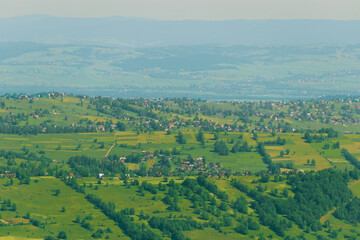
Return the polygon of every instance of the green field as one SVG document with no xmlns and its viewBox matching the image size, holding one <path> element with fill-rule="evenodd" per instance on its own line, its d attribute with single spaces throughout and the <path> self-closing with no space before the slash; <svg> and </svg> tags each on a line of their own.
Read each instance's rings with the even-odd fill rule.
<svg viewBox="0 0 360 240">
<path fill-rule="evenodd" d="M 73 222 L 78 215 L 82 219 L 89 215 L 93 217 L 89 221 L 94 229 L 111 227 L 112 233 L 107 234 L 113 239 L 128 239 L 119 229 L 116 225 L 103 214 L 84 199 L 82 195 L 75 192 L 58 180 L 52 177 L 32 178 L 33 182 L 28 186 L 22 185 L 18 185 L 16 181 L 12 187 L 4 187 L 5 179 L 1 180 L 2 187 L 0 195 L 1 199 L 11 199 L 18 206 L 16 212 L 6 211 L 1 212 L 2 219 L 9 223 L 8 226 L 4 226 L 0 228 L 0 234 L 3 236 L 9 236 L 13 235 L 21 237 L 32 238 L 38 238 L 58 233 L 62 229 L 66 229 L 69 239 L 89 239 L 92 232 L 81 227 L 79 223 Z M 27 213 L 30 213 L 31 218 L 38 220 L 46 225 L 45 229 L 31 225 L 28 219 L 24 219 Z M 60 196 L 54 196 L 54 190 L 60 189 Z M 61 211 L 64 206 L 67 211 L 63 212 Z"/>
</svg>

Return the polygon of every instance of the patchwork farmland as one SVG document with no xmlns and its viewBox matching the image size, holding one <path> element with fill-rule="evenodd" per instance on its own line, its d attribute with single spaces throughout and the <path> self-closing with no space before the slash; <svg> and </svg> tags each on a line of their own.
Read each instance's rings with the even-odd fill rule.
<svg viewBox="0 0 360 240">
<path fill-rule="evenodd" d="M 102 97 L 72 96 L 56 93 L 46 93 L 34 95 L 6 95 L 0 99 L 0 239 L 221 239 L 342 239 L 346 238 L 355 239 L 360 235 L 356 225 L 360 220 L 347 209 L 358 211 L 360 192 L 359 172 L 360 168 L 360 147 L 359 98 L 301 102 L 238 102 L 210 103 L 185 99 L 115 99 Z"/>
</svg>

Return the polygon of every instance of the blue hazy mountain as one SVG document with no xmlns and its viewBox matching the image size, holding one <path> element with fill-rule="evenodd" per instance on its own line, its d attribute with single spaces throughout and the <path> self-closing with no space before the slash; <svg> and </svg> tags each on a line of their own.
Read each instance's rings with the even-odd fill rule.
<svg viewBox="0 0 360 240">
<path fill-rule="evenodd" d="M 287 45 L 310 44 L 351 44 L 360 42 L 360 21 L 318 20 L 242 20 L 220 21 L 197 21 L 193 20 L 175 21 L 169 21 L 137 18 L 117 17 L 95 18 L 67 18 L 42 15 L 27 15 L 23 16 L 0 19 L 0 42 L 19 41 L 28 41 L 45 43 L 98 44 L 141 47 L 150 46 L 185 45 L 219 44 L 238 45 Z"/>
</svg>

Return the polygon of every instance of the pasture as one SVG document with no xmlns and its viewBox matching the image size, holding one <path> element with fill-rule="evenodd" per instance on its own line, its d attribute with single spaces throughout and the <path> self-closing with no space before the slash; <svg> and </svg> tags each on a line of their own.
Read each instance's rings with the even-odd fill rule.
<svg viewBox="0 0 360 240">
<path fill-rule="evenodd" d="M 4 186 L 7 180 L 1 178 L 0 197 L 2 200 L 9 199 L 18 206 L 16 211 L 1 211 L 1 219 L 9 223 L 0 227 L 0 236 L 10 236 L 14 235 L 19 237 L 36 238 L 52 235 L 56 237 L 59 231 L 65 231 L 69 239 L 89 239 L 92 233 L 100 228 L 106 230 L 107 226 L 111 228 L 112 233 L 107 234 L 113 239 L 128 239 L 114 223 L 110 220 L 98 209 L 94 209 L 93 205 L 87 202 L 82 194 L 76 192 L 59 180 L 52 177 L 40 177 L 36 178 L 32 178 L 30 185 L 19 185 L 15 179 L 13 186 Z M 74 223 L 78 215 L 82 219 L 90 215 L 89 222 L 94 230 L 91 231 L 80 226 L 80 223 Z M 32 225 L 29 220 L 24 218 L 28 212 L 31 219 L 35 219 L 44 224 L 44 228 Z M 60 190 L 58 196 L 55 195 L 55 190 Z M 65 211 L 61 210 L 65 207 Z"/>
</svg>

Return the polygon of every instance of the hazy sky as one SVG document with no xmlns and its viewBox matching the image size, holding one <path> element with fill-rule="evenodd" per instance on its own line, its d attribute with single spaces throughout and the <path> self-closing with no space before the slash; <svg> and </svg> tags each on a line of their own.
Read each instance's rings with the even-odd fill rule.
<svg viewBox="0 0 360 240">
<path fill-rule="evenodd" d="M 327 19 L 360 19 L 360 0 L 0 0 L 0 18 L 30 14 L 44 14 L 71 17 L 100 17 L 117 15 L 122 16 L 140 17 L 160 19 L 198 19 L 215 20 L 238 19 Z"/>
</svg>

